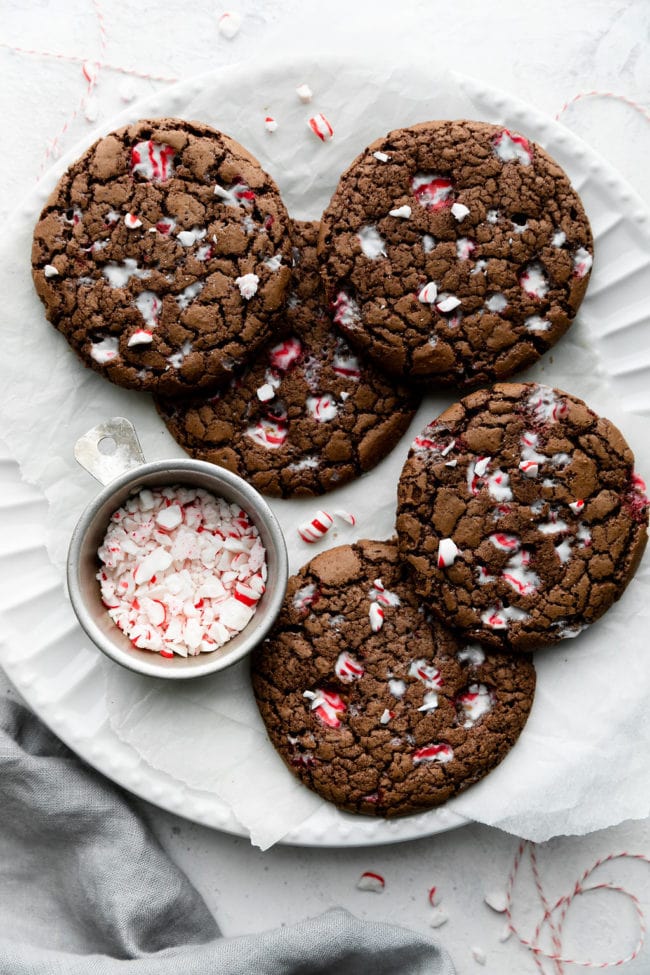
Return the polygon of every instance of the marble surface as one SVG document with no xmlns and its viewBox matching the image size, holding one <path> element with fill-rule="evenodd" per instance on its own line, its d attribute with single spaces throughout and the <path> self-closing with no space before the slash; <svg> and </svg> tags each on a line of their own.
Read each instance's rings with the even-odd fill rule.
<svg viewBox="0 0 650 975">
<path fill-rule="evenodd" d="M 374 51 L 378 57 L 397 62 L 422 53 L 509 90 L 554 116 L 572 96 L 588 90 L 614 91 L 642 103 L 650 91 L 650 5 L 644 0 L 549 0 L 537 5 L 505 0 L 496 5 L 473 0 L 405 0 L 401 3 L 298 0 L 231 0 L 242 16 L 242 31 L 230 42 L 217 33 L 217 19 L 226 7 L 210 0 L 197 0 L 182 11 L 174 0 L 142 0 L 137 6 L 124 0 L 4 0 L 0 41 L 3 45 L 55 52 L 115 66 L 100 69 L 91 105 L 82 105 L 87 85 L 79 62 L 1 50 L 0 104 L 6 137 L 0 160 L 0 216 L 5 217 L 32 185 L 53 154 L 86 137 L 92 127 L 85 115 L 108 118 L 125 106 L 127 97 L 147 95 L 165 83 L 121 74 L 115 67 L 135 68 L 143 73 L 181 79 L 217 66 L 297 51 L 317 56 L 322 51 Z M 338 903 L 362 917 L 394 921 L 441 939 L 451 951 L 459 974 L 528 975 L 537 971 L 532 957 L 514 941 L 499 942 L 504 920 L 483 903 L 484 892 L 504 887 L 518 841 L 498 831 L 476 825 L 429 839 L 371 850 L 309 850 L 277 848 L 262 855 L 245 840 L 197 827 L 148 805 L 144 809 L 158 838 L 204 895 L 227 936 L 294 922 Z M 616 166 L 650 205 L 650 172 L 647 166 L 650 125 L 638 112 L 615 100 L 590 98 L 573 103 L 561 119 Z M 540 868 L 549 899 L 568 892 L 581 872 L 599 857 L 620 850 L 650 853 L 648 821 L 628 823 L 581 838 L 560 837 L 538 848 Z M 623 956 L 632 948 L 636 935 L 633 910 L 621 898 L 606 892 L 577 902 L 568 924 L 565 948 L 570 956 L 602 961 Z M 646 913 L 650 912 L 650 868 L 626 862 L 605 869 L 602 877 L 635 890 Z M 531 878 L 524 873 L 516 907 L 532 931 L 540 915 Z M 449 923 L 433 932 L 426 892 L 434 884 L 440 889 Z M 358 891 L 354 885 L 364 869 L 383 873 L 387 888 L 382 895 Z M 649 948 L 623 970 L 640 975 L 650 970 Z M 472 958 L 471 947 L 481 947 L 488 957 L 483 968 Z M 0 674 L 1 693 L 17 695 Z"/>
</svg>

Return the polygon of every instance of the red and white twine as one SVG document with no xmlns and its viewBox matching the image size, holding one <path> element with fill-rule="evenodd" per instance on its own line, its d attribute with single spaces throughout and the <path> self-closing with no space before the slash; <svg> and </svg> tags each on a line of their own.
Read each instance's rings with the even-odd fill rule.
<svg viewBox="0 0 650 975">
<path fill-rule="evenodd" d="M 583 92 L 579 92 L 567 101 L 558 112 L 555 116 L 556 121 L 568 110 L 571 105 L 579 101 L 590 98 L 595 98 L 610 99 L 618 101 L 630 107 L 643 116 L 646 120 L 650 122 L 650 111 L 642 105 L 638 103 L 626 96 L 618 93 L 609 91 L 590 90 Z"/>
<path fill-rule="evenodd" d="M 522 945 L 531 951 L 538 971 L 543 974 L 542 957 L 552 962 L 556 975 L 564 975 L 564 965 L 572 965 L 593 969 L 620 967 L 637 958 L 643 947 L 647 931 L 644 913 L 638 897 L 633 893 L 620 885 L 605 881 L 586 883 L 599 868 L 614 861 L 626 859 L 640 861 L 650 865 L 650 857 L 643 854 L 625 852 L 609 854 L 599 859 L 582 873 L 569 893 L 562 896 L 552 904 L 548 900 L 542 884 L 538 866 L 535 844 L 523 840 L 519 845 L 508 880 L 506 913 L 508 920 L 508 927 Z M 638 927 L 638 938 L 631 952 L 618 958 L 602 962 L 572 958 L 565 956 L 562 941 L 563 928 L 571 905 L 578 897 L 600 890 L 607 890 L 624 896 L 632 905 L 637 915 Z M 543 910 L 542 916 L 531 938 L 524 937 L 513 920 L 514 886 L 526 852 L 528 854 L 536 890 Z M 540 940 L 546 928 L 549 932 L 552 949 L 547 951 L 540 944 Z"/>
</svg>

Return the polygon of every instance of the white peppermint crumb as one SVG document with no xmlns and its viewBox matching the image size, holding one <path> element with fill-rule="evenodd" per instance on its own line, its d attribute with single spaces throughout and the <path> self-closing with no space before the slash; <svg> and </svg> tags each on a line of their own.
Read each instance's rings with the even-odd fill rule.
<svg viewBox="0 0 650 975">
<path fill-rule="evenodd" d="M 310 87 L 305 83 L 303 83 L 296 87 L 296 92 L 301 102 L 306 103 L 310 103 L 313 97 L 313 93 Z"/>
<path fill-rule="evenodd" d="M 220 17 L 218 21 L 218 30 L 220 34 L 229 40 L 233 39 L 239 32 L 241 25 L 241 16 L 236 12 L 225 12 Z"/>
<path fill-rule="evenodd" d="M 498 913 L 503 913 L 506 911 L 508 900 L 506 892 L 503 890 L 493 890 L 487 892 L 484 897 L 485 903 L 493 910 Z"/>
<path fill-rule="evenodd" d="M 375 151 L 373 154 L 374 158 L 382 162 L 386 162 L 389 161 L 390 157 L 389 155 L 383 152 L 379 151 Z"/>
<path fill-rule="evenodd" d="M 454 203 L 451 208 L 451 212 L 452 214 L 458 222 L 461 222 L 469 215 L 470 211 L 468 207 L 463 204 L 459 203 Z"/>
<path fill-rule="evenodd" d="M 410 219 L 412 211 L 410 206 L 404 205 L 393 209 L 389 211 L 389 215 L 400 218 L 405 219 Z"/>
<path fill-rule="evenodd" d="M 248 301 L 255 295 L 258 289 L 259 278 L 256 274 L 248 273 L 235 279 L 235 281 L 243 298 Z"/>
<path fill-rule="evenodd" d="M 487 958 L 485 951 L 479 946 L 475 946 L 471 948 L 471 952 L 474 959 L 478 964 L 483 966 L 486 964 Z"/>
<path fill-rule="evenodd" d="M 132 101 L 136 96 L 136 88 L 131 78 L 127 77 L 122 80 L 122 81 L 118 87 L 118 91 L 120 96 L 123 101 L 128 102 Z"/>
<path fill-rule="evenodd" d="M 44 274 L 46 278 L 54 277 L 59 275 L 57 268 L 51 264 L 47 264 L 44 268 Z"/>
<path fill-rule="evenodd" d="M 439 909 L 435 909 L 430 916 L 430 920 L 429 922 L 431 927 L 437 928 L 445 924 L 449 919 L 449 915 L 444 911 Z"/>
<path fill-rule="evenodd" d="M 269 383 L 265 383 L 256 390 L 257 396 L 260 401 L 264 402 L 274 398 L 275 392 L 273 388 Z"/>
</svg>

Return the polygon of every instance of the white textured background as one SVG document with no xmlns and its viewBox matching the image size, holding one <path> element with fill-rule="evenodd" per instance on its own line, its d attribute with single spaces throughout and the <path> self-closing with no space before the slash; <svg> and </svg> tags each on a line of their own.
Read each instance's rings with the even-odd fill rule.
<svg viewBox="0 0 650 975">
<path fill-rule="evenodd" d="M 231 6 L 243 15 L 242 30 L 232 42 L 221 38 L 216 29 L 217 17 L 226 7 L 208 0 L 179 5 L 178 0 L 101 1 L 106 43 L 103 52 L 96 5 L 90 0 L 3 0 L 0 43 L 48 50 L 180 79 L 226 64 L 259 60 L 270 53 L 290 59 L 293 52 L 349 51 L 375 51 L 378 58 L 402 63 L 414 54 L 429 56 L 436 63 L 446 63 L 513 92 L 554 116 L 575 93 L 592 89 L 617 92 L 645 105 L 650 104 L 650 4 L 645 0 L 540 0 L 536 4 L 512 0 L 489 3 L 478 0 L 345 0 L 244 0 Z M 484 891 L 504 886 L 517 841 L 497 831 L 479 826 L 416 842 L 372 850 L 315 851 L 281 848 L 262 855 L 245 841 L 205 830 L 148 807 L 152 825 L 161 841 L 201 890 L 228 936 L 298 920 L 339 903 L 361 916 L 391 920 L 431 934 L 426 892 L 433 883 L 440 888 L 450 921 L 436 933 L 451 951 L 459 974 L 533 975 L 536 965 L 514 941 L 498 943 L 503 921 L 482 903 Z M 92 126 L 78 109 L 87 86 L 78 63 L 0 50 L 0 108 L 4 134 L 0 165 L 0 217 L 5 217 L 36 180 L 54 141 L 64 150 L 87 135 Z M 571 105 L 562 120 L 619 168 L 650 206 L 650 123 L 639 114 L 617 101 L 589 99 Z M 629 823 L 582 839 L 556 839 L 537 850 L 550 899 L 567 892 L 583 869 L 605 853 L 622 850 L 650 853 L 648 822 Z M 632 908 L 609 893 L 578 902 L 567 929 L 567 953 L 602 961 L 626 954 L 636 938 Z M 127 104 L 122 97 L 123 74 L 101 68 L 95 92 L 98 120 L 109 118 Z M 628 863 L 606 869 L 602 877 L 626 884 L 640 896 L 645 912 L 650 914 L 650 867 Z M 366 868 L 384 873 L 388 886 L 382 896 L 356 891 L 356 878 Z M 527 875 L 517 901 L 524 916 L 535 906 L 534 889 Z M 161 87 L 161 83 L 135 78 L 129 85 L 137 97 Z M 650 972 L 650 949 L 624 970 L 639 975 Z M 470 956 L 473 945 L 484 948 L 488 963 L 481 969 Z"/>
</svg>

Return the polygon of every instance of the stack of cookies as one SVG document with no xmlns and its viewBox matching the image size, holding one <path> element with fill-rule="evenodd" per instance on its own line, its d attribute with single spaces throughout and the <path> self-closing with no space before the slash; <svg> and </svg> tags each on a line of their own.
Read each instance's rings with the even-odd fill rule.
<svg viewBox="0 0 650 975">
<path fill-rule="evenodd" d="M 294 497 L 323 494 L 369 471 L 402 438 L 425 390 L 456 387 L 462 398 L 416 436 L 400 479 L 395 540 L 362 542 L 322 552 L 291 579 L 277 627 L 253 656 L 253 687 L 271 740 L 288 766 L 305 784 L 343 809 L 392 817 L 434 807 L 487 774 L 513 747 L 532 706 L 536 678 L 529 651 L 575 636 L 606 611 L 631 579 L 647 541 L 648 503 L 629 448 L 618 430 L 569 393 L 532 383 L 503 382 L 545 353 L 569 329 L 587 288 L 594 246 L 586 214 L 564 171 L 538 145 L 509 130 L 475 121 L 431 122 L 395 131 L 368 147 L 345 172 L 319 224 L 290 221 L 275 183 L 241 145 L 204 125 L 163 118 L 123 128 L 96 143 L 63 176 L 36 225 L 33 253 L 34 281 L 49 318 L 86 364 L 121 386 L 153 392 L 162 420 L 187 453 L 235 471 L 269 496 Z"/>
</svg>

